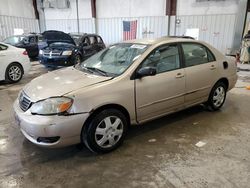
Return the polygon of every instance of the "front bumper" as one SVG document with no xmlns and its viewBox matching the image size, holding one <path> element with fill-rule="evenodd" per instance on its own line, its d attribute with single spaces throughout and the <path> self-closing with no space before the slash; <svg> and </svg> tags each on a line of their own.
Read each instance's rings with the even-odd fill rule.
<svg viewBox="0 0 250 188">
<path fill-rule="evenodd" d="M 23 112 L 19 105 L 18 98 L 14 103 L 14 108 L 16 121 L 21 131 L 26 138 L 33 143 L 40 146 L 54 148 L 67 146 L 77 144 L 81 142 L 81 131 L 84 123 L 89 115 L 89 113 L 77 114 L 78 115 L 60 116 L 56 115 L 50 116 L 32 115 L 29 110 Z M 53 138 L 56 137 L 60 137 L 54 142 L 50 143 L 41 141 L 40 137 L 41 138 Z"/>
<path fill-rule="evenodd" d="M 39 62 L 44 65 L 47 66 L 53 67 L 66 66 L 70 66 L 74 65 L 73 61 L 72 56 L 63 56 L 53 57 L 41 56 L 40 54 L 39 58 Z"/>
</svg>

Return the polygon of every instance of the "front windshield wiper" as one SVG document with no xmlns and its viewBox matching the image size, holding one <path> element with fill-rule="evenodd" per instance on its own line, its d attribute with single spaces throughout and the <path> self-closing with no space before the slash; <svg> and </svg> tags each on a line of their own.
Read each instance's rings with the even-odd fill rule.
<svg viewBox="0 0 250 188">
<path fill-rule="evenodd" d="M 90 73 L 94 73 L 94 71 L 85 67 L 80 65 L 81 64 L 76 64 L 73 66 L 77 69 L 82 69 Z"/>
<path fill-rule="evenodd" d="M 93 72 L 96 72 L 104 76 L 108 76 L 108 73 L 104 71 L 94 67 L 84 67 L 84 68 Z"/>
</svg>

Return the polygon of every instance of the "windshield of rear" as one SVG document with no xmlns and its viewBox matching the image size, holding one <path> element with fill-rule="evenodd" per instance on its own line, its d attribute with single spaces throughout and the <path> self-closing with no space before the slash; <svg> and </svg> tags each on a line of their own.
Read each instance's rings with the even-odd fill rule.
<svg viewBox="0 0 250 188">
<path fill-rule="evenodd" d="M 106 73 L 109 75 L 117 76 L 123 73 L 138 57 L 148 49 L 149 45 L 139 44 L 123 43 L 119 43 L 121 44 L 116 44 L 109 47 L 101 51 L 100 52 L 81 63 L 80 66 L 82 69 L 87 68 L 96 69 Z"/>
<path fill-rule="evenodd" d="M 11 45 L 15 45 L 26 39 L 27 41 L 27 38 L 23 36 L 14 36 L 6 38 L 3 42 Z"/>
</svg>

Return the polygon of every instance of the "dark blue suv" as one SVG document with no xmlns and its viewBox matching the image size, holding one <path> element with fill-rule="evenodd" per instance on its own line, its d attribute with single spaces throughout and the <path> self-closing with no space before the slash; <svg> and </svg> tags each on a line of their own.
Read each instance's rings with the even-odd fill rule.
<svg viewBox="0 0 250 188">
<path fill-rule="evenodd" d="M 95 34 L 67 34 L 63 32 L 59 31 L 54 31 L 46 31 L 42 33 L 43 37 L 44 47 L 39 52 L 39 62 L 43 64 L 48 67 L 71 66 L 79 63 L 105 48 L 105 45 L 101 37 Z"/>
</svg>

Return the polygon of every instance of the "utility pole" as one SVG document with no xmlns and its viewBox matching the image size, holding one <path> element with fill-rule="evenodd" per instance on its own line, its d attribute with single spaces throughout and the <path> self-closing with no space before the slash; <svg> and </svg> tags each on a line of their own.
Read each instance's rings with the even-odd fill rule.
<svg viewBox="0 0 250 188">
<path fill-rule="evenodd" d="M 78 6 L 79 8 L 78 4 L 78 0 L 76 0 L 76 5 L 77 19 L 77 29 L 78 33 L 80 33 L 79 22 L 79 11 Z"/>
<path fill-rule="evenodd" d="M 176 14 L 177 0 L 166 0 L 166 11 L 165 15 L 168 16 L 168 27 L 167 34 L 170 35 L 171 33 L 171 26 L 174 26 L 173 30 L 175 35 L 176 25 L 176 23 L 173 24 L 175 25 L 171 24 L 171 21 L 173 21 L 171 18 L 172 16 L 172 19 L 174 15 L 174 20 L 175 22 L 176 20 Z"/>
<path fill-rule="evenodd" d="M 94 19 L 94 25 L 95 33 L 98 34 L 98 27 L 97 23 L 96 8 L 96 0 L 91 0 L 91 5 L 92 19 Z"/>
</svg>

